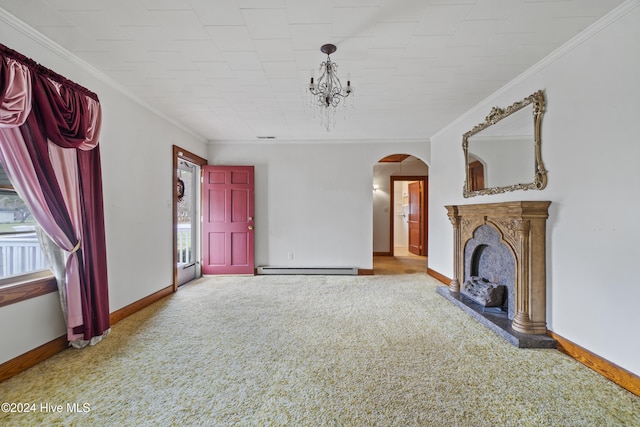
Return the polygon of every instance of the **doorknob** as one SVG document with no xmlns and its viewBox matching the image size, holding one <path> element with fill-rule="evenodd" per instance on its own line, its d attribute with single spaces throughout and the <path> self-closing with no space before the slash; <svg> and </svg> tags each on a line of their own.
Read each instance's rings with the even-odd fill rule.
<svg viewBox="0 0 640 427">
<path fill-rule="evenodd" d="M 248 228 L 249 230 L 253 230 L 255 228 L 253 226 L 249 225 Z"/>
</svg>

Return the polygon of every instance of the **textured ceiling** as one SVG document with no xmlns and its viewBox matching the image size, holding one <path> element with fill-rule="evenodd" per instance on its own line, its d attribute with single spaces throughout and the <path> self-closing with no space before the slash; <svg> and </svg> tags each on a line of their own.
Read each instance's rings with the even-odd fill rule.
<svg viewBox="0 0 640 427">
<path fill-rule="evenodd" d="M 267 136 L 286 141 L 347 139 L 362 140 L 425 140 L 623 2 L 619 0 L 332 0 L 0 0 L 0 6 L 108 76 L 135 97 L 208 141 L 250 141 Z M 324 43 L 333 43 L 339 48 L 331 57 L 339 66 L 338 74 L 343 80 L 348 77 L 355 88 L 354 107 L 336 115 L 337 126 L 327 133 L 310 107 L 305 85 L 326 56 L 318 50 Z"/>
</svg>

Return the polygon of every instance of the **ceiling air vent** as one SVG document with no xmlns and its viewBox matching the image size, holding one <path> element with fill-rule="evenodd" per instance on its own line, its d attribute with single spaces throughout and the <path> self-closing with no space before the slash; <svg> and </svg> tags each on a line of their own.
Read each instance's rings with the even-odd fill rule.
<svg viewBox="0 0 640 427">
<path fill-rule="evenodd" d="M 274 136 L 257 136 L 257 139 L 264 140 L 274 140 L 277 138 Z"/>
</svg>

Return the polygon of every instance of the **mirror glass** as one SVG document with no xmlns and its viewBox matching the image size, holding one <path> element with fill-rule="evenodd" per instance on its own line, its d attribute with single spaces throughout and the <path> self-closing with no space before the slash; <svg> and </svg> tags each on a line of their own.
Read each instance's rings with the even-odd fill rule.
<svg viewBox="0 0 640 427">
<path fill-rule="evenodd" d="M 546 173 L 541 159 L 540 146 L 540 126 L 544 104 L 543 92 L 539 91 L 534 94 L 504 109 L 494 107 L 483 123 L 479 124 L 463 136 L 463 147 L 465 158 L 466 179 L 464 189 L 464 196 L 469 197 L 486 194 L 494 194 L 516 190 L 541 189 L 546 186 Z"/>
</svg>

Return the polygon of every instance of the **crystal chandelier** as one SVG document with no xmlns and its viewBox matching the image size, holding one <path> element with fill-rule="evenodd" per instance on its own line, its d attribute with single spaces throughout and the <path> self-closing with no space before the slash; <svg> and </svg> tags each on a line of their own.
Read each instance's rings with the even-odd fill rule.
<svg viewBox="0 0 640 427">
<path fill-rule="evenodd" d="M 310 104 L 315 107 L 321 118 L 321 125 L 325 127 L 327 131 L 330 131 L 331 127 L 335 126 L 335 114 L 339 106 L 346 107 L 346 100 L 341 102 L 343 98 L 347 98 L 354 91 L 349 80 L 344 88 L 336 73 L 338 67 L 336 63 L 331 61 L 330 54 L 334 53 L 338 48 L 332 44 L 324 44 L 320 50 L 327 55 L 327 59 L 320 64 L 319 72 L 320 76 L 316 83 L 312 76 L 309 85 L 309 91 L 311 99 Z"/>
</svg>

